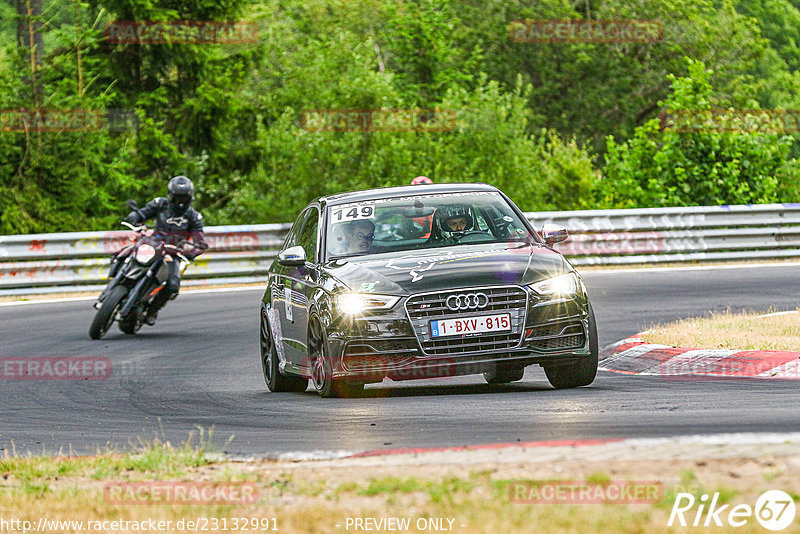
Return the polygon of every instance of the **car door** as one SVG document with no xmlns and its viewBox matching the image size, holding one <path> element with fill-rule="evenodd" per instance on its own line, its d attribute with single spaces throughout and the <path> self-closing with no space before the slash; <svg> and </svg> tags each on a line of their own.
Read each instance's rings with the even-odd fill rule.
<svg viewBox="0 0 800 534">
<path fill-rule="evenodd" d="M 307 338 L 310 308 L 314 294 L 318 287 L 320 250 L 319 243 L 320 212 L 318 206 L 310 206 L 305 214 L 303 227 L 297 241 L 297 245 L 302 246 L 305 251 L 307 261 L 305 266 L 297 268 L 292 277 L 293 321 L 292 325 L 293 337 L 299 341 L 293 347 L 294 351 L 291 356 L 293 363 L 303 366 L 308 366 Z"/>
<path fill-rule="evenodd" d="M 276 260 L 272 267 L 269 282 L 271 297 L 272 317 L 278 320 L 278 327 L 272 326 L 276 336 L 276 343 L 279 355 L 282 360 L 292 360 L 288 357 L 293 347 L 298 343 L 293 338 L 293 308 L 291 304 L 292 296 L 292 273 L 297 268 L 279 265 Z M 283 251 L 296 245 L 303 225 L 305 211 L 296 220 L 289 233 L 281 249 Z"/>
</svg>

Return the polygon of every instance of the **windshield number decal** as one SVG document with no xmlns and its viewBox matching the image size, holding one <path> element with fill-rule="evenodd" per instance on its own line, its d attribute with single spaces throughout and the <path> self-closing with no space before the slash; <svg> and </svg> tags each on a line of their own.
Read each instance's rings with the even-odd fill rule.
<svg viewBox="0 0 800 534">
<path fill-rule="evenodd" d="M 336 208 L 332 210 L 332 222 L 333 224 L 358 220 L 363 219 L 374 219 L 374 204 L 369 205 L 366 205 Z"/>
</svg>

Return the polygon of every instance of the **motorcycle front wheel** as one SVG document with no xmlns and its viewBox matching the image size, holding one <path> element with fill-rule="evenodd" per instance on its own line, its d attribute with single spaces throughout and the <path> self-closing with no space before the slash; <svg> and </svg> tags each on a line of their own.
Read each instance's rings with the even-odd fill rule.
<svg viewBox="0 0 800 534">
<path fill-rule="evenodd" d="M 102 305 L 95 315 L 89 330 L 89 334 L 92 339 L 101 339 L 107 332 L 111 325 L 124 297 L 128 294 L 128 289 L 123 286 L 115 286 L 103 301 Z"/>
<path fill-rule="evenodd" d="M 134 309 L 125 317 L 120 318 L 119 327 L 123 333 L 131 335 L 136 333 L 141 327 L 143 323 L 139 309 Z"/>
</svg>

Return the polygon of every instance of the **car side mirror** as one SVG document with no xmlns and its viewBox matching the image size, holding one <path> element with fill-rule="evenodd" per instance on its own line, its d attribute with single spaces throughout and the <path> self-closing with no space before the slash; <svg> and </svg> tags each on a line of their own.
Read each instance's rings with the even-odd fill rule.
<svg viewBox="0 0 800 534">
<path fill-rule="evenodd" d="M 545 223 L 542 228 L 542 237 L 549 246 L 559 242 L 566 240 L 569 236 L 566 228 L 560 225 L 549 223 Z"/>
<path fill-rule="evenodd" d="M 306 256 L 304 248 L 301 246 L 292 246 L 279 253 L 277 261 L 280 265 L 287 266 L 303 266 L 306 262 Z"/>
<path fill-rule="evenodd" d="M 127 204 L 128 209 L 133 210 L 134 210 L 138 209 L 138 205 L 136 201 L 134 200 L 129 200 L 128 199 Z"/>
</svg>

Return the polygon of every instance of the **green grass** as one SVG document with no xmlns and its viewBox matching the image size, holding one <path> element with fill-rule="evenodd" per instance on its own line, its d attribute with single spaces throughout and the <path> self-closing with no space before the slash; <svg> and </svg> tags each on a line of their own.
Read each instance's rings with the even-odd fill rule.
<svg viewBox="0 0 800 534">
<path fill-rule="evenodd" d="M 586 482 L 591 483 L 589 484 L 603 485 L 612 481 L 609 475 L 601 472 L 595 472 L 590 474 L 586 478 Z"/>
<path fill-rule="evenodd" d="M 707 480 L 707 469 L 701 469 L 702 476 L 676 467 L 663 477 L 667 496 L 655 505 L 596 504 L 534 504 L 515 502 L 509 496 L 509 484 L 516 483 L 538 485 L 556 482 L 564 477 L 521 478 L 518 469 L 481 471 L 437 476 L 426 466 L 410 466 L 394 471 L 369 470 L 366 476 L 357 476 L 346 466 L 323 473 L 312 463 L 291 469 L 267 461 L 251 464 L 244 464 L 209 461 L 201 447 L 173 447 L 167 443 L 153 442 L 125 454 L 112 454 L 97 458 L 7 458 L 1 461 L 7 477 L 0 487 L 0 499 L 5 507 L 20 517 L 29 519 L 44 516 L 66 519 L 144 519 L 154 515 L 174 520 L 198 513 L 206 517 L 230 518 L 239 517 L 278 517 L 279 531 L 315 534 L 333 534 L 343 532 L 335 525 L 345 517 L 380 517 L 403 516 L 457 519 L 455 531 L 483 534 L 538 532 L 595 532 L 602 534 L 662 532 L 675 499 L 675 489 L 690 492 L 697 497 L 703 493 L 719 492 L 719 503 L 752 503 L 762 489 L 762 473 L 755 472 L 730 486 L 726 484 L 708 491 L 703 488 L 717 486 Z M 102 472 L 127 480 L 148 480 L 153 477 L 167 478 L 184 470 L 189 480 L 255 481 L 259 488 L 259 502 L 242 506 L 210 505 L 201 507 L 186 505 L 149 507 L 145 506 L 119 506 L 107 501 L 104 494 L 104 483 L 91 480 L 92 475 Z M 612 479 L 608 472 L 590 469 L 566 478 L 604 485 Z M 613 477 L 628 480 L 637 473 L 629 470 Z M 797 501 L 797 484 L 784 486 Z M 741 532 L 758 532 L 756 525 Z M 612 469 L 605 464 L 595 464 L 595 468 Z M 36 473 L 45 473 L 44 478 L 36 479 Z"/>
<path fill-rule="evenodd" d="M 384 494 L 407 493 L 424 490 L 423 484 L 418 480 L 414 478 L 404 478 L 387 477 L 378 479 L 370 479 L 367 486 L 360 488 L 357 492 L 358 495 L 369 496 Z"/>
<path fill-rule="evenodd" d="M 7 450 L 5 457 L 0 458 L 0 476 L 4 478 L 12 477 L 25 482 L 30 482 L 72 476 L 82 476 L 97 480 L 102 480 L 117 477 L 124 472 L 129 478 L 131 474 L 144 475 L 144 478 L 159 479 L 175 478 L 185 475 L 188 468 L 197 468 L 211 463 L 207 456 L 209 449 L 209 443 L 200 443 L 194 446 L 191 439 L 180 446 L 176 447 L 167 442 L 155 440 L 149 442 L 141 441 L 129 452 L 123 453 L 112 450 L 101 451 L 96 456 L 72 456 L 60 457 L 11 455 Z"/>
<path fill-rule="evenodd" d="M 337 485 L 333 490 L 333 495 L 339 496 L 348 493 L 366 497 L 379 496 L 387 496 L 392 497 L 399 494 L 406 494 L 417 493 L 426 494 L 433 503 L 451 502 L 455 494 L 467 494 L 473 490 L 478 483 L 478 479 L 486 479 L 488 475 L 484 473 L 475 473 L 466 478 L 451 477 L 440 480 L 422 480 L 412 477 L 393 477 L 371 478 L 365 483 L 359 483 L 350 481 Z"/>
</svg>

